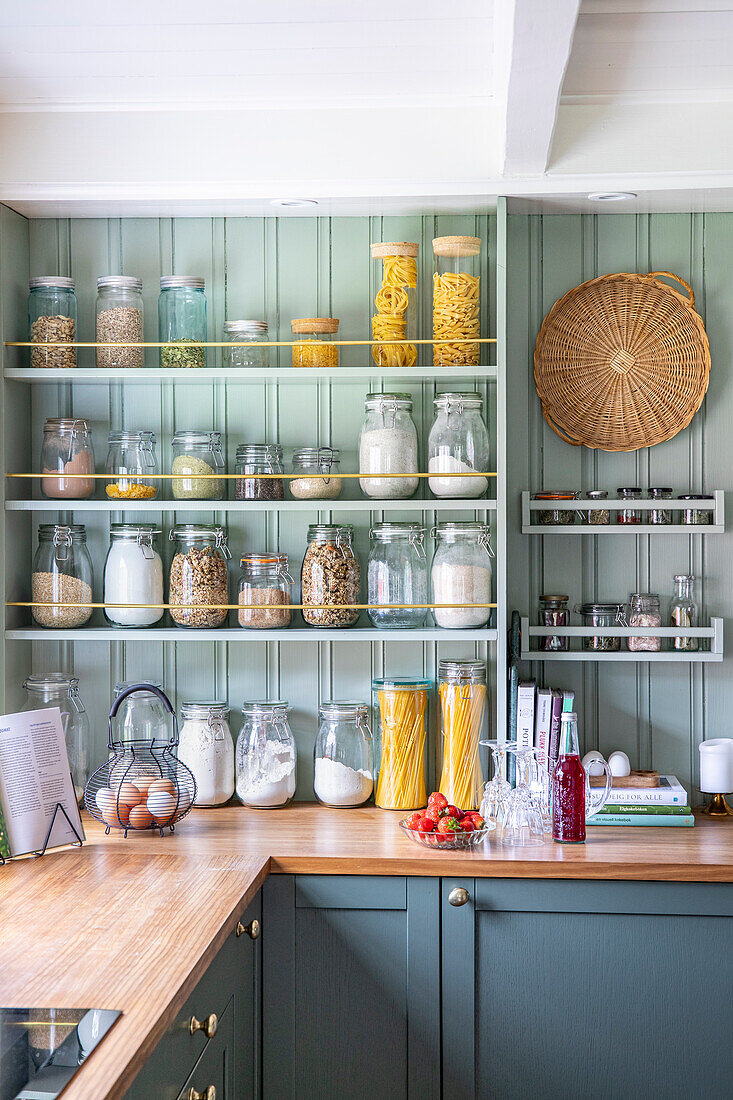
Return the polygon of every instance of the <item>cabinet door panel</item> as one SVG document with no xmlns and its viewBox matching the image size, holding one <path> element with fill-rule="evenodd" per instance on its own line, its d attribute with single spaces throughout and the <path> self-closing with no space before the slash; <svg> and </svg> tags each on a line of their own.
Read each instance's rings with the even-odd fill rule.
<svg viewBox="0 0 733 1100">
<path fill-rule="evenodd" d="M 178 1096 L 178 1100 L 189 1100 L 191 1091 L 202 1094 L 210 1087 L 214 1086 L 216 1100 L 242 1100 L 235 1086 L 234 1055 L 235 1040 L 233 1003 L 230 1002 L 221 1019 L 216 1034 L 204 1051 Z"/>
</svg>

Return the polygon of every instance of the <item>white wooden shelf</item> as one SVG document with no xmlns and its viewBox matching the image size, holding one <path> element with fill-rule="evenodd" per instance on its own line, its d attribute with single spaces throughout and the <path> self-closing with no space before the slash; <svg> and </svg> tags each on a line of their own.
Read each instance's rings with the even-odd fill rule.
<svg viewBox="0 0 733 1100">
<path fill-rule="evenodd" d="M 718 617 L 711 618 L 709 626 L 692 628 L 666 627 L 633 628 L 627 627 L 586 626 L 578 627 L 530 626 L 528 616 L 521 618 L 521 642 L 520 659 L 526 661 L 594 661 L 599 663 L 612 662 L 676 662 L 680 663 L 721 662 L 724 656 L 723 637 L 724 620 Z M 604 652 L 592 650 L 545 651 L 531 648 L 533 638 L 550 636 L 574 639 L 599 636 L 624 638 L 635 637 L 658 637 L 663 639 L 679 637 L 689 637 L 710 641 L 710 651 L 685 652 L 670 650 L 632 652 L 622 649 L 616 652 Z"/>
<path fill-rule="evenodd" d="M 637 500 L 626 502 L 615 499 L 596 502 L 585 500 L 563 501 L 539 501 L 531 499 L 530 491 L 522 491 L 521 498 L 522 533 L 547 535 L 564 534 L 604 536 L 615 535 L 629 536 L 682 534 L 686 535 L 721 534 L 725 532 L 725 495 L 723 490 L 715 490 L 709 502 L 686 502 L 675 499 L 665 501 Z M 618 524 L 613 513 L 625 510 L 648 511 L 666 509 L 674 513 L 696 508 L 713 512 L 713 524 Z M 532 513 L 539 511 L 584 511 L 589 509 L 607 509 L 612 513 L 610 524 L 594 524 L 580 523 L 565 525 L 541 524 L 532 523 Z"/>
<path fill-rule="evenodd" d="M 115 512 L 148 513 L 221 512 L 234 513 L 269 512 L 402 512 L 458 511 L 462 512 L 497 511 L 497 501 L 492 499 L 444 499 L 376 500 L 359 499 L 355 500 L 342 499 L 334 500 L 235 501 L 115 500 L 50 500 L 6 500 L 5 509 L 9 512 Z"/>
<path fill-rule="evenodd" d="M 338 629 L 303 627 L 258 630 L 226 627 L 218 629 L 191 629 L 170 627 L 132 628 L 117 628 L 106 626 L 72 629 L 47 629 L 30 627 L 5 629 L 5 639 L 21 641 L 165 641 L 179 643 L 189 641 L 250 642 L 262 641 L 293 642 L 317 641 L 328 642 L 435 642 L 468 641 L 497 642 L 497 630 L 490 628 L 466 629 L 446 629 L 435 627 L 400 629 L 379 629 L 371 627 L 358 627 Z"/>
<path fill-rule="evenodd" d="M 401 382 L 446 381 L 460 380 L 462 385 L 474 382 L 491 382 L 497 378 L 497 366 L 459 367 L 409 367 L 386 370 L 375 367 L 362 366 L 358 367 L 314 368 L 275 367 L 269 368 L 233 368 L 225 367 L 187 368 L 170 368 L 150 367 L 107 370 L 90 367 L 64 368 L 5 368 L 4 379 L 33 384 L 43 384 L 67 382 L 104 385 L 127 383 L 158 385 L 165 382 L 183 384 L 209 385 L 213 382 L 248 385 L 277 384 L 311 385 L 315 382 L 387 383 L 396 385 Z"/>
</svg>

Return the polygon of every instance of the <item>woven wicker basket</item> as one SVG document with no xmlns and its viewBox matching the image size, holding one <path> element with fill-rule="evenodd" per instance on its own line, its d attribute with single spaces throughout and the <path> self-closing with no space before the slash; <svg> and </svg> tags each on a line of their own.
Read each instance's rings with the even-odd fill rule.
<svg viewBox="0 0 733 1100">
<path fill-rule="evenodd" d="M 566 443 L 611 451 L 630 451 L 667 441 L 688 425 L 702 403 L 708 386 L 710 366 L 709 344 L 702 320 L 694 308 L 694 293 L 682 278 L 665 271 L 645 275 L 632 273 L 609 274 L 580 284 L 557 301 L 545 318 L 537 339 L 534 357 L 535 382 L 547 423 Z M 686 288 L 688 298 L 658 279 L 660 275 L 674 280 Z"/>
</svg>

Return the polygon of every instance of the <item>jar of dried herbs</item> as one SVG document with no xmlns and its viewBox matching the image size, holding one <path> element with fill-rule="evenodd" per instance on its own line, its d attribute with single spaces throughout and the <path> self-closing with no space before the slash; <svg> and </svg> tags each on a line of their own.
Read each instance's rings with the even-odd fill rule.
<svg viewBox="0 0 733 1100">
<path fill-rule="evenodd" d="M 144 354 L 142 346 L 123 346 L 131 344 L 141 345 L 143 340 L 143 313 L 142 280 L 132 276 L 104 276 L 97 279 L 98 294 L 96 304 L 96 340 L 98 344 L 115 345 L 96 348 L 96 363 L 98 368 L 141 368 L 144 364 Z"/>
<path fill-rule="evenodd" d="M 625 626 L 625 603 L 586 603 L 575 607 L 575 612 L 581 616 L 583 626 L 596 628 Z M 600 633 L 582 637 L 582 649 L 587 651 L 608 652 L 619 652 L 621 648 L 621 638 L 616 636 L 610 636 Z"/>
<path fill-rule="evenodd" d="M 533 500 L 548 502 L 548 509 L 537 511 L 537 518 L 540 525 L 554 526 L 571 525 L 575 523 L 576 510 L 562 507 L 562 501 L 573 501 L 578 499 L 579 495 L 577 491 L 564 489 L 544 491 L 534 494 Z"/>
<path fill-rule="evenodd" d="M 682 523 L 688 525 L 712 525 L 714 516 L 713 507 L 714 496 L 707 494 L 679 495 L 678 500 L 685 502 L 682 513 Z"/>
<path fill-rule="evenodd" d="M 670 508 L 666 507 L 660 507 L 649 510 L 649 523 L 656 525 L 666 525 L 672 523 L 672 512 Z M 648 493 L 649 499 L 656 501 L 670 500 L 672 496 L 672 488 L 649 488 Z"/>
<path fill-rule="evenodd" d="M 165 344 L 160 349 L 160 367 L 202 368 L 206 366 L 206 349 L 204 345 L 207 340 L 207 310 L 204 278 L 196 276 L 171 276 L 161 276 L 158 306 L 158 322 L 159 340 Z"/>
<path fill-rule="evenodd" d="M 282 447 L 277 444 L 242 444 L 237 447 L 235 462 L 235 471 L 237 475 L 235 486 L 236 500 L 272 501 L 284 500 L 284 481 L 282 476 L 265 476 L 267 475 L 283 475 Z"/>
<path fill-rule="evenodd" d="M 29 317 L 29 340 L 34 346 L 30 350 L 30 365 L 34 368 L 74 368 L 77 364 L 75 347 L 43 346 L 57 344 L 72 344 L 76 341 L 77 309 L 74 279 L 61 276 L 42 276 L 32 278 L 29 283 L 28 313 Z"/>
<path fill-rule="evenodd" d="M 580 511 L 580 519 L 582 523 L 589 525 L 608 525 L 610 522 L 610 512 L 608 506 L 604 507 L 595 507 Z M 596 504 L 607 501 L 608 495 L 608 491 L 604 490 L 590 490 L 585 493 L 585 499 Z"/>
</svg>

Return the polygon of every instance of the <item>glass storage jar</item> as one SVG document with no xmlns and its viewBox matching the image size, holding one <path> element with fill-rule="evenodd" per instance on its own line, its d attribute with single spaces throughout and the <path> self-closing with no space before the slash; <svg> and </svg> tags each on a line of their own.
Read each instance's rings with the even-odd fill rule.
<svg viewBox="0 0 733 1100">
<path fill-rule="evenodd" d="M 544 594 L 539 597 L 540 602 L 539 613 L 539 625 L 550 627 L 569 627 L 568 595 L 556 595 Z M 547 635 L 538 637 L 538 648 L 545 652 L 557 652 L 568 651 L 568 636 Z"/>
<path fill-rule="evenodd" d="M 288 804 L 295 794 L 297 753 L 295 740 L 288 721 L 288 703 L 283 701 L 254 701 L 243 703 L 242 710 L 243 721 L 236 745 L 236 793 L 242 804 L 252 808 L 280 808 Z"/>
<path fill-rule="evenodd" d="M 228 613 L 226 606 L 208 607 L 204 605 L 228 605 L 227 561 L 231 556 L 225 529 L 215 524 L 178 524 L 169 532 L 169 538 L 174 544 L 174 554 L 170 569 L 169 604 L 188 605 L 170 609 L 171 618 L 176 625 L 192 628 L 213 629 L 225 625 Z"/>
<path fill-rule="evenodd" d="M 282 459 L 282 447 L 277 444 L 242 444 L 237 447 L 235 462 L 235 471 L 238 476 L 235 483 L 236 500 L 284 500 L 284 481 L 281 476 L 265 477 L 252 475 L 282 475 L 284 471 Z"/>
<path fill-rule="evenodd" d="M 327 337 L 338 333 L 339 322 L 337 318 L 318 317 L 312 318 L 293 319 L 290 324 L 293 335 L 304 337 L 292 346 L 292 366 L 306 368 L 317 367 L 334 368 L 339 366 L 339 351 L 337 345 L 329 341 Z"/>
<path fill-rule="evenodd" d="M 435 366 L 476 366 L 480 364 L 480 344 L 456 342 L 480 338 L 480 262 L 481 238 L 468 236 L 444 236 L 433 240 L 434 265 L 433 286 L 433 340 L 449 342 L 433 344 L 433 362 Z"/>
<path fill-rule="evenodd" d="M 406 499 L 412 497 L 417 488 L 419 479 L 415 476 L 407 477 L 383 476 L 379 475 L 414 474 L 418 471 L 418 448 L 416 428 L 411 416 L 413 398 L 407 393 L 383 393 L 370 393 L 365 400 L 365 418 L 359 435 L 359 459 L 360 487 L 367 497 L 378 499 Z"/>
<path fill-rule="evenodd" d="M 648 516 L 648 522 L 655 525 L 660 524 L 666 525 L 672 523 L 672 512 L 670 508 L 664 507 L 659 507 L 649 511 Z M 672 496 L 672 488 L 648 488 L 648 495 L 649 499 L 656 501 L 670 500 Z"/>
<path fill-rule="evenodd" d="M 617 514 L 617 524 L 641 524 L 641 516 L 639 511 L 631 508 L 619 510 Z M 641 500 L 641 489 L 638 487 L 619 487 L 617 490 L 617 498 L 624 501 Z"/>
<path fill-rule="evenodd" d="M 487 626 L 491 618 L 492 584 L 491 550 L 489 540 L 490 530 L 488 526 L 479 522 L 443 522 L 432 531 L 437 543 L 431 571 L 432 603 L 450 605 L 486 605 L 470 607 L 454 606 L 433 608 L 433 614 L 438 627 L 464 629 Z"/>
<path fill-rule="evenodd" d="M 370 532 L 371 548 L 368 561 L 368 616 L 376 628 L 414 628 L 423 626 L 427 613 L 428 591 L 427 562 L 424 544 L 425 529 L 420 523 L 404 522 L 382 522 L 374 525 Z M 424 605 L 412 607 L 392 608 L 373 605 Z"/>
<path fill-rule="evenodd" d="M 44 497 L 51 499 L 88 499 L 94 495 L 95 482 L 92 476 L 95 472 L 95 460 L 92 441 L 92 430 L 87 420 L 76 418 L 47 418 L 44 425 L 40 462 L 41 474 L 41 490 Z"/>
<path fill-rule="evenodd" d="M 369 801 L 373 791 L 374 762 L 372 737 L 368 722 L 368 707 L 364 703 L 349 701 L 328 701 L 319 706 L 319 726 L 314 748 L 314 793 L 319 802 L 330 807 L 349 808 L 358 807 Z"/>
<path fill-rule="evenodd" d="M 268 325 L 266 321 L 250 320 L 233 320 L 224 322 L 222 341 L 242 345 L 235 347 L 226 347 L 222 349 L 222 363 L 224 367 L 238 368 L 243 367 L 266 368 L 270 365 L 268 341 Z"/>
<path fill-rule="evenodd" d="M 682 513 L 682 523 L 688 525 L 711 525 L 714 521 L 714 513 L 713 508 L 714 496 L 707 494 L 690 494 L 678 496 L 679 500 L 685 502 Z"/>
<path fill-rule="evenodd" d="M 79 679 L 63 673 L 49 673 L 30 676 L 22 683 L 28 697 L 20 709 L 22 712 L 59 707 L 74 789 L 78 804 L 82 806 L 86 781 L 90 773 L 90 727 L 87 713 L 79 693 Z"/>
<path fill-rule="evenodd" d="M 439 662 L 439 692 L 441 716 L 442 765 L 439 789 L 453 806 L 466 810 L 478 810 L 481 803 L 484 783 L 480 755 L 479 744 L 488 738 L 488 713 L 485 663 L 480 660 L 446 659 Z"/>
<path fill-rule="evenodd" d="M 86 543 L 86 530 L 84 525 L 78 524 L 69 525 L 41 524 L 38 529 L 38 546 L 32 566 L 32 602 L 37 603 L 54 603 L 62 606 L 33 606 L 32 617 L 40 625 L 48 628 L 71 629 L 79 627 L 86 623 L 92 615 L 92 607 L 72 605 L 91 604 L 93 597 L 93 567 Z"/>
<path fill-rule="evenodd" d="M 170 716 L 159 697 L 151 691 L 140 691 L 123 699 L 112 721 L 113 741 L 122 744 L 144 740 L 154 742 L 159 745 L 166 745 L 171 735 Z M 128 689 L 140 681 L 126 680 L 115 684 L 113 702 Z M 148 687 L 162 689 L 162 682 L 146 678 L 144 682 Z"/>
<path fill-rule="evenodd" d="M 698 611 L 694 596 L 695 575 L 675 575 L 673 579 L 675 586 L 675 592 L 670 605 L 670 625 L 682 628 L 696 628 L 698 624 Z M 699 645 L 699 640 L 695 637 L 673 637 L 672 642 L 672 649 L 687 652 L 697 652 Z"/>
<path fill-rule="evenodd" d="M 120 523 L 110 525 L 110 544 L 104 568 L 104 604 L 146 604 L 159 606 L 141 607 L 105 607 L 105 616 L 111 625 L 126 627 L 141 627 L 154 625 L 164 617 L 164 610 L 161 606 L 164 600 L 163 563 L 156 543 L 161 529 L 154 524 L 142 523 Z"/>
<path fill-rule="evenodd" d="M 142 280 L 136 277 L 107 275 L 97 279 L 98 294 L 96 304 L 96 340 L 98 344 L 143 344 L 143 311 Z M 96 347 L 96 364 L 98 368 L 140 368 L 144 366 L 144 350 L 142 346 L 132 347 L 115 346 L 111 347 Z"/>
<path fill-rule="evenodd" d="M 166 344 L 160 348 L 160 367 L 202 368 L 206 366 L 206 347 L 198 346 L 207 342 L 207 309 L 204 278 L 192 276 L 165 276 L 160 278 L 160 293 L 158 301 L 158 323 L 159 341 Z"/>
<path fill-rule="evenodd" d="M 296 499 L 338 499 L 342 490 L 342 480 L 340 476 L 340 453 L 338 449 L 327 447 L 312 447 L 295 450 L 293 454 L 292 470 L 293 476 L 289 485 L 291 495 Z M 313 476 L 321 474 L 332 475 L 325 477 Z"/>
<path fill-rule="evenodd" d="M 30 349 L 30 365 L 34 368 L 73 368 L 77 366 L 76 347 L 44 347 L 43 345 L 76 342 L 77 306 L 74 279 L 61 276 L 42 276 L 30 278 L 28 307 L 29 341 L 35 346 Z"/>
<path fill-rule="evenodd" d="M 373 287 L 377 288 L 372 309 L 372 340 L 379 341 L 415 340 L 416 335 L 417 277 L 417 259 L 420 245 L 413 242 L 381 242 L 370 245 L 373 262 Z M 373 343 L 372 348 L 373 361 L 379 366 L 391 368 L 416 366 L 417 361 L 417 345 L 410 343 Z"/>
<path fill-rule="evenodd" d="M 608 495 L 608 491 L 604 490 L 590 490 L 585 493 L 585 499 L 594 504 L 595 506 L 586 510 L 581 510 L 579 514 L 580 518 L 580 522 L 589 525 L 610 525 L 610 509 L 602 504 L 607 501 Z"/>
<path fill-rule="evenodd" d="M 573 501 L 579 499 L 579 493 L 574 490 L 564 489 L 538 492 L 533 495 L 534 500 L 546 502 L 553 507 L 537 511 L 537 521 L 539 525 L 548 526 L 575 525 L 576 510 L 562 507 L 562 501 Z"/>
<path fill-rule="evenodd" d="M 253 629 L 276 629 L 288 627 L 291 622 L 292 613 L 289 607 L 292 601 L 292 586 L 293 580 L 288 571 L 288 556 L 284 554 L 261 554 L 249 553 L 241 557 L 241 577 L 239 582 L 238 599 L 239 606 L 238 621 L 241 627 Z"/>
<path fill-rule="evenodd" d="M 111 477 L 104 488 L 108 498 L 116 499 L 153 500 L 158 494 L 158 481 L 151 477 L 159 472 L 155 449 L 157 440 L 154 433 L 147 431 L 121 430 L 110 432 L 108 438 L 108 450 L 105 471 Z"/>
<path fill-rule="evenodd" d="M 225 495 L 225 479 L 213 476 L 224 472 L 225 464 L 222 448 L 221 432 L 215 431 L 196 431 L 187 430 L 176 432 L 172 440 L 172 448 L 173 458 L 171 471 L 174 476 L 171 481 L 173 500 L 222 500 Z M 190 475 L 206 475 L 206 477 L 194 477 Z"/>
<path fill-rule="evenodd" d="M 184 702 L 181 707 L 182 722 L 179 733 L 178 760 L 184 763 L 193 774 L 196 784 L 195 806 L 212 807 L 224 804 L 233 796 L 235 784 L 234 745 L 229 724 L 229 706 L 223 701 L 206 702 Z"/>
<path fill-rule="evenodd" d="M 427 805 L 426 764 L 428 701 L 431 681 L 419 678 L 379 678 L 372 681 L 374 700 L 375 725 L 378 730 L 378 776 L 375 794 L 375 805 L 381 808 L 397 810 L 415 810 Z"/>
<path fill-rule="evenodd" d="M 597 628 L 626 626 L 625 605 L 621 603 L 588 603 L 575 607 L 574 611 L 581 616 L 583 626 Z M 583 650 L 602 652 L 619 652 L 621 648 L 621 637 L 604 635 L 599 633 L 598 635 L 583 636 L 581 640 Z"/>
<path fill-rule="evenodd" d="M 628 627 L 646 628 L 661 627 L 662 623 L 659 595 L 654 593 L 632 593 L 629 599 Z M 627 637 L 628 651 L 633 652 L 657 652 L 661 650 L 661 638 L 655 636 Z"/>
<path fill-rule="evenodd" d="M 485 495 L 488 485 L 488 478 L 473 476 L 474 473 L 487 471 L 489 460 L 489 438 L 487 428 L 482 417 L 483 399 L 478 393 L 444 393 L 434 399 L 435 419 L 430 431 L 428 443 L 428 471 L 431 475 L 442 474 L 463 475 L 447 477 L 431 476 L 428 480 L 429 487 L 434 496 L 442 498 L 477 498 Z"/>
<path fill-rule="evenodd" d="M 304 606 L 302 613 L 306 624 L 319 627 L 346 627 L 355 624 L 359 617 L 359 609 L 343 606 L 359 603 L 360 587 L 360 564 L 353 547 L 353 526 L 341 524 L 313 524 L 308 527 L 308 546 L 303 560 L 301 580 L 302 600 Z"/>
</svg>

